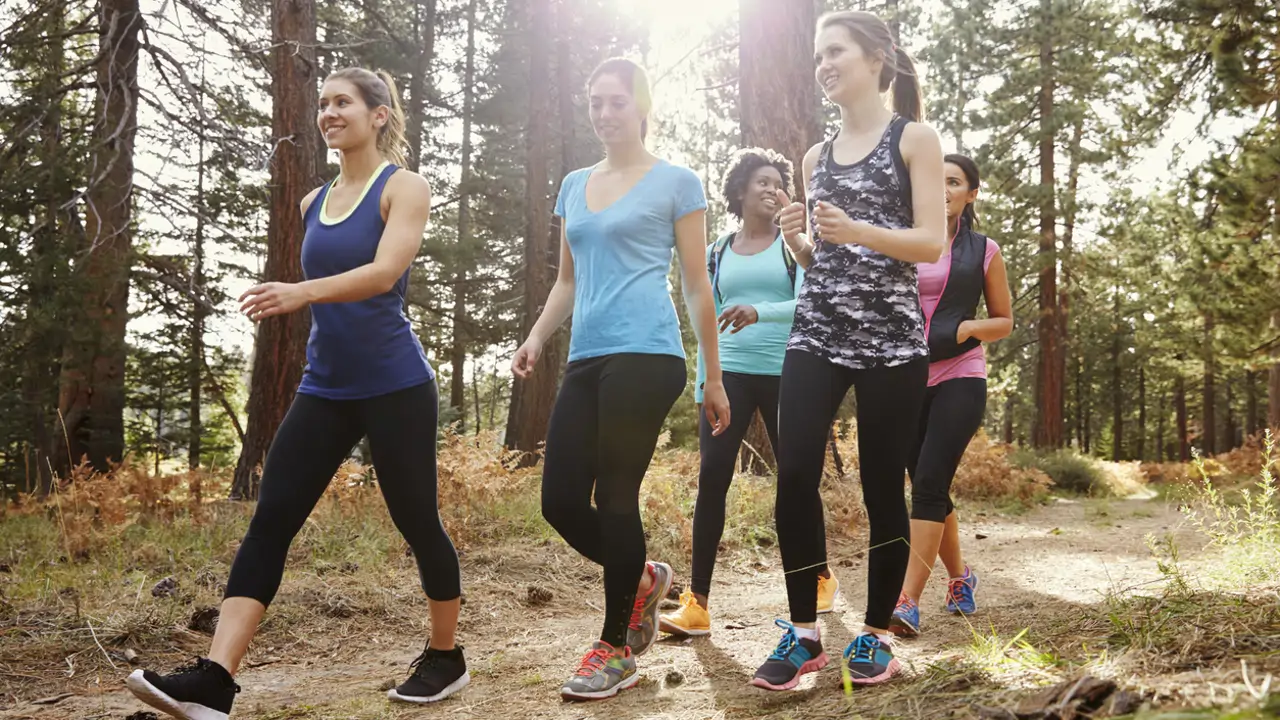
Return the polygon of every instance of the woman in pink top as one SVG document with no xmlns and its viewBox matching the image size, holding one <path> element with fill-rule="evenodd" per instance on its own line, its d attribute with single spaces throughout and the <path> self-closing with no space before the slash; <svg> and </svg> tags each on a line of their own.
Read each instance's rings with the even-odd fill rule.
<svg viewBox="0 0 1280 720">
<path fill-rule="evenodd" d="M 912 480 L 911 537 L 912 558 L 890 629 L 899 636 L 916 637 L 920 627 L 918 603 L 937 556 L 941 555 L 950 577 L 946 605 L 948 612 L 970 614 L 976 610 L 974 592 L 979 578 L 962 562 L 956 511 L 950 496 L 950 486 L 967 445 L 981 426 L 986 402 L 986 364 L 983 344 L 1009 336 L 1013 326 L 1011 300 L 1004 263 L 997 243 L 974 231 L 977 218 L 973 207 L 979 188 L 979 169 L 969 157 L 954 154 L 944 157 L 949 242 L 938 262 L 918 264 L 919 291 L 930 355 L 928 388 L 920 418 L 920 430 L 907 467 Z M 977 304 L 985 296 L 988 319 L 977 319 Z"/>
</svg>

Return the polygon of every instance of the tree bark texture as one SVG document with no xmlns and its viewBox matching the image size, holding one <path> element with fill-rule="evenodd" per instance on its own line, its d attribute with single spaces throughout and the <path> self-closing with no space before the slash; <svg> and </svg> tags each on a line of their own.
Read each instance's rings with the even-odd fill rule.
<svg viewBox="0 0 1280 720">
<path fill-rule="evenodd" d="M 321 139 L 314 120 L 318 75 L 315 53 L 316 17 L 313 0 L 275 0 L 272 6 L 272 60 L 273 134 L 277 145 L 272 160 L 267 260 L 264 273 L 266 281 L 301 282 L 301 246 L 304 230 L 300 204 L 305 195 L 320 184 Z M 256 499 L 261 469 L 274 434 L 293 400 L 303 372 L 310 319 L 308 311 L 261 320 L 257 328 L 245 440 L 237 465 L 230 497 L 237 499 Z"/>
</svg>

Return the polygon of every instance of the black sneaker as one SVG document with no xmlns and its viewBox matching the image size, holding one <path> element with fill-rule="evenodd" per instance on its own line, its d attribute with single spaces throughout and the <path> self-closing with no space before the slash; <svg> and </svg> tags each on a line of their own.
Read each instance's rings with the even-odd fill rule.
<svg viewBox="0 0 1280 720">
<path fill-rule="evenodd" d="M 206 658 L 197 658 L 194 663 L 177 669 L 173 673 L 163 676 L 149 670 L 136 670 L 126 680 L 127 687 L 137 698 L 150 706 L 182 720 L 227 720 L 236 694 L 240 692 L 240 688 L 224 667 Z"/>
<path fill-rule="evenodd" d="M 463 646 L 456 646 L 453 650 L 443 651 L 428 647 L 410 664 L 411 676 L 398 687 L 388 691 L 388 697 L 393 700 L 414 703 L 429 703 L 441 700 L 455 693 L 469 684 L 470 678 L 463 654 Z"/>
</svg>

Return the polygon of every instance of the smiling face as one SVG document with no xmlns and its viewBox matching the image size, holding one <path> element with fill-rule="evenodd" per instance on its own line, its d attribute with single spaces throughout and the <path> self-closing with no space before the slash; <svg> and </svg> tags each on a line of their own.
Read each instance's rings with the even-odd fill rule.
<svg viewBox="0 0 1280 720">
<path fill-rule="evenodd" d="M 317 115 L 317 124 L 327 146 L 331 149 L 342 151 L 352 150 L 368 143 L 376 143 L 378 134 L 388 120 L 389 110 L 385 105 L 371 109 L 366 103 L 358 87 L 347 79 L 330 79 L 325 82 L 321 91 Z"/>
<path fill-rule="evenodd" d="M 865 93 L 879 93 L 884 60 L 880 53 L 868 54 L 860 44 L 854 40 L 848 29 L 838 24 L 832 24 L 820 29 L 815 39 L 815 77 L 828 100 L 840 106 Z"/>
<path fill-rule="evenodd" d="M 633 142 L 641 138 L 641 124 L 645 118 L 636 104 L 635 98 L 631 90 L 617 74 L 603 73 L 590 85 L 590 119 L 597 137 L 606 145 Z"/>
<path fill-rule="evenodd" d="M 771 220 L 780 208 L 776 196 L 776 191 L 784 188 L 782 176 L 778 169 L 772 165 L 766 165 L 756 169 L 749 178 L 740 198 L 744 217 L 758 217 Z"/>
<path fill-rule="evenodd" d="M 947 215 L 948 219 L 953 219 L 961 216 L 966 206 L 976 200 L 978 193 L 977 188 L 971 189 L 966 175 L 963 169 L 955 163 L 947 162 L 944 167 Z"/>
</svg>

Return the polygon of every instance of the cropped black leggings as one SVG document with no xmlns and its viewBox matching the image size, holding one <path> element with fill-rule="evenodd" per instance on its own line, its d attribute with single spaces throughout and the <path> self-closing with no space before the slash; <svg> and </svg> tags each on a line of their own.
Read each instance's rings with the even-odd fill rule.
<svg viewBox="0 0 1280 720">
<path fill-rule="evenodd" d="M 909 558 L 909 522 L 904 494 L 905 470 L 927 381 L 928 361 L 925 356 L 901 365 L 857 370 L 843 367 L 803 351 L 789 350 L 785 356 L 779 396 L 779 475 L 775 513 L 779 544 L 786 578 L 791 620 L 798 623 L 816 622 L 817 576 L 827 565 L 824 511 L 819 490 L 822 475 L 829 429 L 850 386 L 855 389 L 857 405 L 857 428 L 861 483 L 870 527 L 869 570 L 866 624 L 876 628 L 887 628 L 904 580 Z"/>
<path fill-rule="evenodd" d="M 741 445 L 752 422 L 756 409 L 760 411 L 770 443 L 776 456 L 778 447 L 778 410 L 779 376 L 759 375 L 723 372 L 723 382 L 731 409 L 731 423 L 720 436 L 714 436 L 709 422 L 703 413 L 700 423 L 700 466 L 697 498 L 694 515 L 691 591 L 705 596 L 709 595 L 717 553 L 725 522 L 727 493 L 732 481 Z"/>
<path fill-rule="evenodd" d="M 225 597 L 249 597 L 269 606 L 278 590 L 290 546 L 341 464 L 362 437 L 368 437 L 378 485 L 386 501 L 391 518 L 414 552 L 423 589 L 430 600 L 447 601 L 460 597 L 460 569 L 456 552 L 438 514 L 436 448 L 438 397 L 434 380 L 382 396 L 357 400 L 332 400 L 304 394 L 296 395 L 270 446 L 265 462 L 258 503 L 246 535 L 234 559 Z"/>
<path fill-rule="evenodd" d="M 617 648 L 623 648 L 639 581 L 644 570 L 646 551 L 639 505 L 640 486 L 649 465 L 665 418 L 686 384 L 687 374 L 684 359 L 672 355 L 616 354 L 572 362 L 567 367 L 550 420 L 542 481 L 542 511 L 545 518 L 576 551 L 604 568 L 605 620 L 600 639 Z"/>
<path fill-rule="evenodd" d="M 911 518 L 942 523 L 955 508 L 949 493 L 957 468 L 970 441 L 981 426 L 986 405 L 987 383 L 985 378 L 959 378 L 946 381 L 927 389 L 919 420 L 919 428 L 908 463 L 908 471 L 912 480 Z"/>
</svg>

